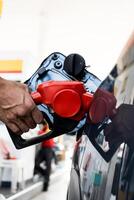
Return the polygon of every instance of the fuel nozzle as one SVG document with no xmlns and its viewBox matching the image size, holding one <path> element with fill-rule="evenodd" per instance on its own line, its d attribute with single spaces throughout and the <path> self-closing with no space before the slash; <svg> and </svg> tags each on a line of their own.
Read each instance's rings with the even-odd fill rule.
<svg viewBox="0 0 134 200">
<path fill-rule="evenodd" d="M 86 90 L 82 82 L 76 81 L 48 81 L 43 83 L 38 86 L 37 91 L 32 93 L 32 97 L 34 100 L 36 104 L 44 104 L 51 108 L 58 116 L 65 118 L 70 118 L 76 120 L 80 120 L 84 117 L 86 113 L 92 123 L 96 124 L 101 122 L 107 117 L 112 117 L 115 113 L 116 100 L 113 94 L 102 89 L 98 89 L 95 93 L 94 95 L 86 91 Z"/>
<path fill-rule="evenodd" d="M 93 99 L 93 95 L 87 92 L 82 82 L 76 81 L 47 81 L 43 83 L 39 85 L 38 84 L 37 91 L 32 93 L 32 97 L 36 104 L 44 104 L 48 106 L 50 108 L 59 116 L 65 118 L 70 118 L 75 120 L 78 121 L 82 119 L 88 111 L 88 110 Z"/>
</svg>

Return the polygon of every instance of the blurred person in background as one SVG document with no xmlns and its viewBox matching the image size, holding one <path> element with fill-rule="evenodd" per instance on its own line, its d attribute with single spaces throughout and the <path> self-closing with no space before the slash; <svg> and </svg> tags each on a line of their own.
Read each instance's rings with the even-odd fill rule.
<svg viewBox="0 0 134 200">
<path fill-rule="evenodd" d="M 41 143 L 41 147 L 37 153 L 35 160 L 35 164 L 34 173 L 35 175 L 39 173 L 43 176 L 44 180 L 43 189 L 43 191 L 47 191 L 48 189 L 50 177 L 51 171 L 51 165 L 54 154 L 54 149 L 53 151 L 55 144 L 53 139 L 48 139 L 50 140 L 44 141 Z M 49 129 L 48 125 L 45 121 L 42 124 L 42 126 L 41 131 L 40 129 L 38 133 L 39 135 L 46 134 L 49 130 Z M 45 161 L 45 166 L 43 167 L 42 168 L 41 163 L 44 163 Z"/>
</svg>

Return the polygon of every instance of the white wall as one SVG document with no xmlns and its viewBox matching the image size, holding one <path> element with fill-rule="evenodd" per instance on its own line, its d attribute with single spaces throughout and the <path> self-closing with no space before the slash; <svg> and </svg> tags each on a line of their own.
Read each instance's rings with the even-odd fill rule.
<svg viewBox="0 0 134 200">
<path fill-rule="evenodd" d="M 44 34 L 45 38 L 42 43 L 43 52 L 49 52 L 57 50 L 64 52 L 65 54 L 69 54 L 71 52 L 78 52 L 84 56 L 87 60 L 87 64 L 91 64 L 93 67 L 95 72 L 101 77 L 103 77 L 103 73 L 106 75 L 111 68 L 115 63 L 118 56 L 127 39 L 134 27 L 134 14 L 133 9 L 134 5 L 134 1 L 130 0 L 125 1 L 119 0 L 113 0 L 109 1 L 105 0 L 97 1 L 99 0 L 86 0 L 60 1 L 62 0 L 54 1 L 51 0 L 47 1 L 48 5 L 44 6 L 45 11 L 48 18 L 47 25 L 47 30 L 46 35 Z"/>
<path fill-rule="evenodd" d="M 0 51 L 3 56 L 9 54 L 13 57 L 20 58 L 24 59 L 24 62 L 28 62 L 27 63 L 24 67 L 24 71 L 26 78 L 30 76 L 34 71 L 37 67 L 37 60 L 39 52 L 39 37 L 40 17 L 38 13 L 38 8 L 39 6 L 38 1 L 25 1 L 16 0 L 12 1 L 8 0 L 3 0 L 3 12 L 2 16 L 0 20 Z"/>
<path fill-rule="evenodd" d="M 27 76 L 35 70 L 43 58 L 54 51 L 60 51 L 67 55 L 73 52 L 77 52 L 83 55 L 86 59 L 87 63 L 93 66 L 91 70 L 95 72 L 100 77 L 104 78 L 115 63 L 121 50 L 134 27 L 134 11 L 133 13 L 134 4 L 134 0 L 113 0 L 109 1 L 105 0 L 54 0 L 56 1 L 48 0 L 3 0 L 4 5 L 2 18 L 0 20 L 0 51 L 13 51 L 26 52 L 32 57 L 33 61 L 32 65 L 27 71 Z"/>
</svg>

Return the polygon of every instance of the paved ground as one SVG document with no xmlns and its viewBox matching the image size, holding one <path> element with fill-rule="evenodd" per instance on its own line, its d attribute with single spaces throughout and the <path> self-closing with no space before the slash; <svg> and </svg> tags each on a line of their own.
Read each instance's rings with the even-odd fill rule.
<svg viewBox="0 0 134 200">
<path fill-rule="evenodd" d="M 57 172 L 51 175 L 51 180 L 50 184 L 49 189 L 47 192 L 43 192 L 39 195 L 36 197 L 30 200 L 56 200 L 54 199 L 62 200 L 66 200 L 66 194 L 69 181 L 70 173 L 71 163 L 71 159 L 68 159 L 64 162 L 63 162 L 57 171 Z"/>
</svg>

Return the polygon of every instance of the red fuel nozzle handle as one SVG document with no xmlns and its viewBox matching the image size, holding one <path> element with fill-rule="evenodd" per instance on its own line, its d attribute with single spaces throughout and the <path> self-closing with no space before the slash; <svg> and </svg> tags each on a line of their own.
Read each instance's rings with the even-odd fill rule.
<svg viewBox="0 0 134 200">
<path fill-rule="evenodd" d="M 37 91 L 31 93 L 31 95 L 33 99 L 36 104 L 44 104 L 53 109 L 54 112 L 61 117 L 66 118 L 68 118 L 79 121 L 80 120 L 84 117 L 85 113 L 88 112 L 89 105 L 91 104 L 93 97 L 94 96 L 89 93 L 87 93 L 82 82 L 74 81 L 48 81 L 43 83 L 38 86 Z M 56 130 L 52 130 L 47 133 L 48 134 L 40 135 L 40 136 L 29 139 L 24 139 L 20 136 L 19 135 L 15 135 L 12 131 L 8 129 L 10 135 L 14 144 L 17 149 L 21 149 L 38 143 L 58 136 L 63 134 L 66 133 L 62 131 L 58 132 Z"/>
<path fill-rule="evenodd" d="M 33 99 L 36 104 L 44 104 L 46 105 L 50 108 L 59 116 L 65 118 L 70 118 L 76 120 L 80 120 L 84 117 L 86 112 L 88 112 L 88 110 L 93 99 L 93 95 L 87 92 L 82 82 L 76 81 L 48 81 L 39 85 L 36 92 L 31 93 L 31 95 Z"/>
<path fill-rule="evenodd" d="M 69 118 L 78 121 L 85 117 L 85 113 L 90 119 L 91 123 L 98 123 L 103 121 L 105 117 L 108 117 L 113 115 L 116 103 L 116 100 L 114 96 L 110 93 L 100 89 L 98 89 L 96 93 L 93 95 L 86 91 L 82 82 L 76 81 L 48 81 L 43 83 L 38 86 L 37 91 L 31 93 L 31 95 L 33 99 L 36 104 L 44 104 L 51 108 L 56 114 L 64 119 L 65 118 Z M 49 131 L 47 134 L 43 135 L 33 138 L 27 140 L 18 135 L 15 135 L 12 131 L 8 129 L 10 135 L 16 148 L 19 149 L 25 148 L 25 147 L 36 144 L 45 140 L 52 139 L 50 138 L 56 137 L 62 134 L 65 134 L 62 132 L 58 132 L 54 130 Z"/>
<path fill-rule="evenodd" d="M 31 95 L 36 105 L 37 104 L 38 105 L 42 103 L 42 97 L 40 93 L 36 91 L 34 92 L 32 92 Z"/>
<path fill-rule="evenodd" d="M 108 117 L 112 118 L 116 113 L 116 99 L 113 94 L 109 92 L 102 89 L 98 89 L 94 95 L 93 95 L 85 90 L 83 83 L 78 81 L 48 81 L 43 83 L 38 86 L 37 91 L 32 93 L 32 97 L 36 104 L 40 104 L 42 103 L 48 106 L 53 109 L 54 112 L 61 117 L 66 118 L 70 118 L 76 120 L 81 120 L 85 115 L 85 113 L 88 113 L 88 115 L 92 123 L 96 124 L 101 122 L 107 117 Z"/>
</svg>

